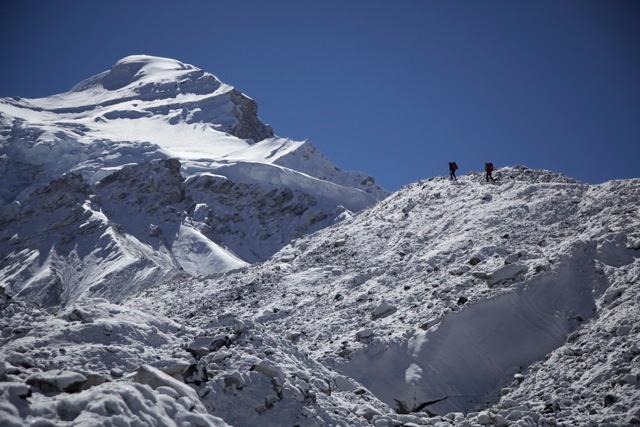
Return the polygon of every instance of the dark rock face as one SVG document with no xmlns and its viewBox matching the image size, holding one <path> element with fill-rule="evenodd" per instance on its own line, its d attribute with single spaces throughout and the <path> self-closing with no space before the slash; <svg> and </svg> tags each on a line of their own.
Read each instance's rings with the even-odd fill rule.
<svg viewBox="0 0 640 427">
<path fill-rule="evenodd" d="M 272 127 L 265 124 L 258 118 L 257 111 L 257 103 L 245 95 L 235 90 L 231 91 L 231 99 L 235 106 L 234 114 L 237 119 L 237 124 L 231 133 L 236 136 L 243 139 L 251 139 L 257 142 L 266 138 L 274 137 L 274 133 Z"/>
<path fill-rule="evenodd" d="M 101 180 L 96 187 L 98 194 L 103 200 L 108 198 L 121 201 L 127 204 L 149 208 L 160 209 L 174 203 L 182 202 L 185 197 L 183 178 L 180 173 L 180 160 L 172 159 L 155 160 L 139 165 L 126 166 Z"/>
</svg>

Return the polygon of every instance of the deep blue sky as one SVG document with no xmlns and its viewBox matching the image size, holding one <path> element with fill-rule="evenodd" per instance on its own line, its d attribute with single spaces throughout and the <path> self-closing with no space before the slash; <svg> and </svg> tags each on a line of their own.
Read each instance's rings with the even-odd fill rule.
<svg viewBox="0 0 640 427">
<path fill-rule="evenodd" d="M 274 126 L 278 135 L 310 139 L 340 167 L 367 171 L 389 190 L 427 176 L 447 173 L 447 160 L 456 159 L 463 172 L 480 169 L 488 159 L 498 165 L 519 164 L 557 170 L 586 181 L 597 182 L 612 178 L 640 176 L 640 2 L 636 1 L 355 1 L 72 1 L 4 1 L 0 5 L 0 39 L 3 45 L 0 70 L 0 96 L 40 97 L 67 90 L 80 80 L 108 68 L 122 56 L 140 53 L 172 57 L 208 70 L 257 100 L 261 117 Z"/>
</svg>

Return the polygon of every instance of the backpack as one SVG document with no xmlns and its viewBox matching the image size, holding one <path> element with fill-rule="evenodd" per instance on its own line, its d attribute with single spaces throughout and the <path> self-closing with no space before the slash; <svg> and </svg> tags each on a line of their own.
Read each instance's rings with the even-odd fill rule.
<svg viewBox="0 0 640 427">
<path fill-rule="evenodd" d="M 490 162 L 485 164 L 485 170 L 488 172 L 492 172 L 494 169 L 494 167 L 492 163 Z"/>
<path fill-rule="evenodd" d="M 458 166 L 456 162 L 452 162 L 451 164 L 451 168 L 455 171 L 458 169 Z"/>
</svg>

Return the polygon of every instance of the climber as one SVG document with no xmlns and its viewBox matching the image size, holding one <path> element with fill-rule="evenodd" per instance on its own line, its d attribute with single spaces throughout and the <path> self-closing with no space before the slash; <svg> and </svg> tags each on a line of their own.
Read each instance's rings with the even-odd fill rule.
<svg viewBox="0 0 640 427">
<path fill-rule="evenodd" d="M 457 178 L 455 174 L 455 173 L 458 168 L 458 166 L 456 162 L 455 161 L 453 162 L 449 162 L 449 165 L 450 179 L 456 181 L 457 183 Z"/>
<path fill-rule="evenodd" d="M 485 163 L 485 173 L 486 181 L 489 182 L 490 178 L 492 182 L 495 182 L 495 180 L 492 175 L 493 169 L 494 171 L 494 166 L 492 162 L 487 162 L 489 163 Z"/>
</svg>

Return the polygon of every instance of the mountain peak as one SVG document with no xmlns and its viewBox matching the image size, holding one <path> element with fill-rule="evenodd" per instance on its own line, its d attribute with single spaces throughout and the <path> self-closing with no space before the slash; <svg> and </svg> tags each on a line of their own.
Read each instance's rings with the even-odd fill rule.
<svg viewBox="0 0 640 427">
<path fill-rule="evenodd" d="M 10 291 L 55 304 L 70 302 L 87 291 L 122 296 L 128 292 L 120 281 L 124 275 L 141 272 L 135 286 L 147 283 L 141 276 L 158 280 L 180 274 L 210 274 L 265 259 L 293 239 L 314 232 L 371 205 L 387 194 L 365 174 L 340 170 L 308 143 L 273 137 L 273 130 L 258 118 L 256 102 L 206 71 L 174 59 L 143 55 L 124 56 L 106 70 L 83 81 L 70 91 L 38 99 L 0 98 L 0 169 L 7 178 L 0 183 L 0 201 L 9 207 L 0 210 L 0 283 L 10 283 Z M 78 246 L 77 258 L 68 258 L 88 274 L 67 275 L 67 256 Z M 4 265 L 26 265 L 23 275 L 5 272 Z M 110 232 L 109 248 L 93 253 L 91 248 L 103 247 L 103 233 Z M 19 245 L 30 258 L 16 261 L 13 250 Z M 50 230 L 51 212 L 39 213 L 41 204 L 56 214 L 55 228 Z M 16 246 L 1 243 L 15 235 Z M 38 235 L 47 234 L 50 238 L 44 245 Z M 86 191 L 79 191 L 72 184 L 82 185 Z"/>
<path fill-rule="evenodd" d="M 227 134 L 252 143 L 274 136 L 273 129 L 258 118 L 257 104 L 253 99 L 221 81 L 212 74 L 193 66 L 174 59 L 144 55 L 132 55 L 120 59 L 109 69 L 83 80 L 67 92 L 36 99 L 6 98 L 0 99 L 0 113 L 3 104 L 20 118 L 31 121 L 35 118 L 33 110 L 41 122 L 56 121 L 61 118 L 47 113 L 72 114 L 64 120 L 83 122 L 106 124 L 111 121 L 137 119 L 140 126 L 130 127 L 130 122 L 119 122 L 127 128 L 121 139 L 130 140 L 147 140 L 149 133 L 139 131 L 143 121 L 158 134 L 170 134 L 160 131 L 162 125 L 198 125 L 204 131 L 197 133 L 189 132 L 192 136 L 205 134 L 210 130 Z M 110 126 L 112 130 L 116 128 L 123 130 L 121 126 Z M 214 137 L 205 137 L 208 142 Z M 102 139 L 93 137 L 88 140 Z"/>
<path fill-rule="evenodd" d="M 126 56 L 118 60 L 115 65 L 128 64 L 134 63 L 149 64 L 163 64 L 171 68 L 178 68 L 185 69 L 183 68 L 198 69 L 194 65 L 187 64 L 172 58 L 164 57 L 142 54 L 135 54 Z"/>
<path fill-rule="evenodd" d="M 79 92 L 94 88 L 98 86 L 110 91 L 118 90 L 128 86 L 139 87 L 146 85 L 170 85 L 176 87 L 178 92 L 187 93 L 213 93 L 224 84 L 214 76 L 192 65 L 183 63 L 175 59 L 145 55 L 130 55 L 118 60 L 110 69 L 88 78 L 72 88 L 71 92 Z M 197 86 L 187 84 L 199 80 Z M 231 86 L 225 85 L 225 89 L 232 90 Z"/>
</svg>

